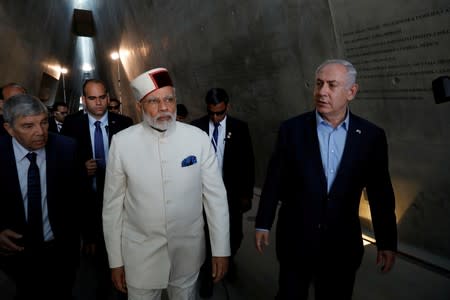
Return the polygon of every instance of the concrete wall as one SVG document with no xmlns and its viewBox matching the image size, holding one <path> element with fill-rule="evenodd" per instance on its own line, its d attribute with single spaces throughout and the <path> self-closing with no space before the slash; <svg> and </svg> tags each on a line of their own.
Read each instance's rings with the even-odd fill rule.
<svg viewBox="0 0 450 300">
<path fill-rule="evenodd" d="M 171 71 L 177 88 L 178 101 L 187 105 L 193 120 L 204 113 L 203 97 L 209 88 L 219 86 L 228 90 L 231 95 L 232 114 L 249 122 L 256 154 L 257 185 L 261 187 L 280 121 L 312 108 L 311 94 L 315 67 L 326 58 L 339 56 L 351 59 L 360 71 L 361 92 L 351 106 L 352 111 L 384 127 L 388 136 L 391 172 L 396 195 L 400 239 L 403 249 L 423 255 L 418 249 L 450 260 L 450 200 L 449 169 L 450 123 L 447 117 L 450 112 L 450 103 L 434 104 L 431 89 L 431 80 L 438 76 L 450 73 L 448 57 L 450 24 L 448 0 L 349 1 L 297 0 L 200 1 L 147 0 L 114 1 L 98 0 L 76 5 L 69 1 L 45 1 L 25 6 L 12 1 L 0 4 L 0 32 L 14 42 L 15 51 L 0 50 L 2 61 L 1 81 L 15 80 L 37 88 L 39 75 L 42 71 L 41 61 L 73 61 L 72 87 L 79 90 L 82 74 L 76 71 L 76 62 L 80 57 L 68 24 L 71 6 L 93 10 L 97 33 L 93 40 L 96 62 L 95 72 L 108 82 L 113 96 L 121 94 L 125 113 L 138 119 L 128 81 L 149 68 L 165 66 Z M 129 54 L 119 63 L 120 85 L 119 90 L 117 62 L 110 59 L 110 52 L 120 50 Z M 369 218 L 367 203 L 363 197 L 361 212 L 362 218 Z M 16 18 L 25 12 L 30 18 L 26 18 L 27 26 Z M 35 31 L 38 38 L 30 37 Z"/>
<path fill-rule="evenodd" d="M 193 119 L 205 114 L 204 96 L 209 88 L 219 86 L 225 88 L 231 95 L 232 114 L 249 122 L 250 129 L 255 141 L 257 165 L 256 170 L 258 187 L 262 184 L 268 159 L 271 152 L 280 121 L 311 108 L 310 91 L 314 68 L 325 57 L 336 55 L 336 43 L 327 1 L 281 1 L 277 0 L 229 1 L 187 1 L 182 4 L 178 1 L 146 1 L 136 5 L 136 1 L 122 2 L 120 7 L 113 7 L 105 1 L 95 7 L 97 20 L 108 20 L 108 22 L 97 22 L 100 52 L 108 53 L 117 48 L 129 51 L 129 56 L 121 62 L 127 78 L 133 78 L 147 69 L 163 65 L 171 71 L 177 88 L 178 101 L 187 105 Z M 132 98 L 125 80 L 122 80 L 122 92 L 125 101 Z M 115 63 L 108 61 L 110 73 L 115 78 Z M 309 26 L 320 20 L 321 26 Z M 134 106 L 128 104 L 129 112 Z M 119 40 L 111 39 L 115 35 Z"/>
<path fill-rule="evenodd" d="M 352 105 L 352 110 L 364 116 L 385 128 L 389 139 L 391 172 L 397 199 L 397 215 L 400 241 L 421 249 L 431 249 L 436 254 L 450 258 L 450 220 L 450 188 L 448 175 L 450 168 L 450 123 L 448 118 L 450 111 L 450 103 L 435 105 L 430 82 L 439 76 L 450 74 L 450 7 L 448 1 L 438 0 L 425 2 L 419 1 L 352 1 L 330 1 L 332 15 L 340 53 L 353 61 L 359 70 L 360 93 Z M 363 215 L 368 215 L 368 211 L 361 210 Z M 363 207 L 367 204 L 363 201 Z"/>
<path fill-rule="evenodd" d="M 0 30 L 2 42 L 0 49 L 0 85 L 10 82 L 16 82 L 26 87 L 29 92 L 35 95 L 39 95 L 43 71 L 59 80 L 60 73 L 56 70 L 56 66 L 67 65 L 70 58 L 71 48 L 70 22 L 72 11 L 71 1 L 48 0 L 44 1 L 6 0 L 0 2 Z M 54 101 L 56 90 L 48 91 L 51 97 L 49 105 Z"/>
</svg>

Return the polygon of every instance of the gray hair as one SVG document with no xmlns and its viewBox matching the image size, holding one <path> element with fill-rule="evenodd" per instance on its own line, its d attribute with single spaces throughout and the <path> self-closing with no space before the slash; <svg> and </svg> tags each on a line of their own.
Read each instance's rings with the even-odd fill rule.
<svg viewBox="0 0 450 300">
<path fill-rule="evenodd" d="M 11 127 L 13 127 L 16 120 L 21 117 L 38 115 L 43 113 L 48 114 L 47 108 L 40 99 L 30 95 L 26 94 L 20 94 L 13 96 L 6 101 L 3 107 L 3 115 L 5 122 L 10 124 Z"/>
<path fill-rule="evenodd" d="M 354 66 L 349 61 L 341 59 L 330 59 L 325 61 L 318 67 L 317 68 L 315 73 L 316 77 L 318 73 L 326 66 L 332 64 L 337 64 L 341 65 L 345 67 L 347 71 L 347 80 L 346 85 L 348 89 L 350 87 L 357 82 L 356 81 L 357 72 Z"/>
</svg>

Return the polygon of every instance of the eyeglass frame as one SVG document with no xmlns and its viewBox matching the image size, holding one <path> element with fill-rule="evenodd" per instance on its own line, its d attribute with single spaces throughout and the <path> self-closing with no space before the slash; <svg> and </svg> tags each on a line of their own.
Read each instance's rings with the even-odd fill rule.
<svg viewBox="0 0 450 300">
<path fill-rule="evenodd" d="M 207 114 L 210 116 L 214 116 L 212 115 L 218 116 L 222 116 L 227 112 L 227 108 L 224 109 L 224 110 L 216 112 L 210 111 L 212 110 L 207 109 Z"/>
<path fill-rule="evenodd" d="M 167 95 L 161 98 L 159 97 L 153 97 L 153 96 L 147 99 L 143 99 L 139 102 L 144 105 L 147 104 L 148 104 L 153 107 L 159 106 L 160 105 L 164 102 L 165 105 L 175 105 L 176 101 L 176 96 L 174 95 Z"/>
</svg>

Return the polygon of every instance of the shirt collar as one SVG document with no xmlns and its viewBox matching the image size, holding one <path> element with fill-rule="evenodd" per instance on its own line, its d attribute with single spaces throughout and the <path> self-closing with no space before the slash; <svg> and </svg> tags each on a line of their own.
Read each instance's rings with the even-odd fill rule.
<svg viewBox="0 0 450 300">
<path fill-rule="evenodd" d="M 221 121 L 219 123 L 221 127 L 224 127 L 226 124 L 227 115 L 225 115 L 224 119 Z M 214 123 L 213 122 L 210 118 L 209 121 L 210 127 L 214 128 L 212 127 L 214 127 Z"/>
<path fill-rule="evenodd" d="M 318 127 L 321 125 L 331 126 L 330 123 L 323 119 L 319 113 L 315 109 L 316 119 L 316 126 Z M 343 129 L 348 130 L 349 124 L 349 110 L 347 107 L 346 116 L 345 118 L 336 128 L 342 127 Z"/>
<path fill-rule="evenodd" d="M 16 161 L 18 162 L 24 159 L 26 159 L 26 155 L 31 152 L 35 152 L 37 155 L 37 157 L 39 157 L 43 158 L 45 155 L 45 147 L 35 150 L 31 151 L 22 146 L 13 136 L 12 140 L 15 157 Z"/>
<path fill-rule="evenodd" d="M 94 124 L 96 121 L 100 121 L 102 126 L 104 127 L 108 125 L 108 112 L 106 112 L 102 117 L 102 118 L 98 120 L 94 118 L 91 114 L 88 113 L 87 115 L 88 115 L 89 124 L 90 126 L 94 126 Z"/>
</svg>

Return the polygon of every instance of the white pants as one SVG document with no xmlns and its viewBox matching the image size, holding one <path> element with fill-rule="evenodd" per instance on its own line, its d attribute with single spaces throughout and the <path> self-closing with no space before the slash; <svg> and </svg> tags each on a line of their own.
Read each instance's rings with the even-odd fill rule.
<svg viewBox="0 0 450 300">
<path fill-rule="evenodd" d="M 170 300 L 197 300 L 197 293 L 196 284 L 199 273 L 198 272 L 193 275 L 169 282 L 167 289 L 168 296 Z M 127 287 L 128 293 L 128 300 L 161 300 L 162 289 L 139 289 L 129 286 Z"/>
</svg>

